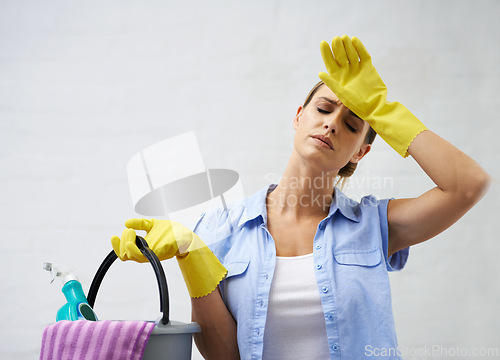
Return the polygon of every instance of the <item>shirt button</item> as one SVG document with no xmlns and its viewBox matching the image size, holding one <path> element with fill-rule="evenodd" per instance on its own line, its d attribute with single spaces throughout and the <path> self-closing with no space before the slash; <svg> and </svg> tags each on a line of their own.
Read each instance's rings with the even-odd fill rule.
<svg viewBox="0 0 500 360">
<path fill-rule="evenodd" d="M 321 249 L 321 245 L 316 245 L 316 248 L 317 250 Z"/>
<path fill-rule="evenodd" d="M 332 346 L 332 349 L 335 351 L 339 351 L 340 346 L 337 344 L 336 344 Z"/>
<path fill-rule="evenodd" d="M 328 321 L 329 320 L 333 320 L 333 314 L 332 316 L 331 314 L 327 316 Z"/>
<path fill-rule="evenodd" d="M 268 274 L 267 273 L 263 275 L 263 277 L 266 281 L 268 278 Z"/>
<path fill-rule="evenodd" d="M 323 293 L 327 293 L 328 292 L 328 288 L 327 287 L 323 287 L 322 289 Z"/>
<path fill-rule="evenodd" d="M 322 222 L 319 226 L 320 230 L 324 230 L 325 228 L 324 222 L 323 224 Z"/>
<path fill-rule="evenodd" d="M 262 300 L 259 300 L 258 303 L 259 306 L 262 307 L 263 307 L 264 303 Z"/>
<path fill-rule="evenodd" d="M 323 265 L 319 264 L 315 266 L 317 267 L 316 268 L 319 270 L 323 267 L 321 266 Z"/>
</svg>

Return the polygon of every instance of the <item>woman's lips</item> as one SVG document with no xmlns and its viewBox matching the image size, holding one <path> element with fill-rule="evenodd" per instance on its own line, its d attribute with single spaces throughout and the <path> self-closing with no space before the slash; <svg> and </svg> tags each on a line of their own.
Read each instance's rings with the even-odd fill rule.
<svg viewBox="0 0 500 360">
<path fill-rule="evenodd" d="M 325 148 L 327 148 L 331 150 L 334 150 L 332 142 L 329 138 L 323 135 L 313 135 L 312 137 L 315 142 L 319 145 Z"/>
</svg>

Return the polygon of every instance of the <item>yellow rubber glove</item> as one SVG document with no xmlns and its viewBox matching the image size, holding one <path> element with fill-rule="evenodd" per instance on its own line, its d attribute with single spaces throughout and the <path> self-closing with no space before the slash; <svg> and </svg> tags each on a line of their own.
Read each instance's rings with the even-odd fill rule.
<svg viewBox="0 0 500 360">
<path fill-rule="evenodd" d="M 370 55 L 359 39 L 355 37 L 351 38 L 345 36 L 333 38 L 331 49 L 327 42 L 322 41 L 320 45 L 322 57 L 328 73 L 323 72 L 319 73 L 320 79 L 335 93 L 342 103 L 362 119 L 368 122 L 375 131 L 392 147 L 403 157 L 407 157 L 410 144 L 419 133 L 427 129 L 408 109 L 398 102 L 387 102 L 387 87 L 372 64 Z"/>
<path fill-rule="evenodd" d="M 226 275 L 227 271 L 212 252 L 196 234 L 177 222 L 165 220 L 147 219 L 130 219 L 125 222 L 127 229 L 123 231 L 121 239 L 117 236 L 112 236 L 111 241 L 114 251 L 121 260 L 132 260 L 143 263 L 148 261 L 135 244 L 136 236 L 135 230 L 143 230 L 148 233 L 144 238 L 153 252 L 157 255 L 160 261 L 176 256 L 185 282 L 191 297 L 196 298 L 207 295 L 212 292 Z"/>
</svg>

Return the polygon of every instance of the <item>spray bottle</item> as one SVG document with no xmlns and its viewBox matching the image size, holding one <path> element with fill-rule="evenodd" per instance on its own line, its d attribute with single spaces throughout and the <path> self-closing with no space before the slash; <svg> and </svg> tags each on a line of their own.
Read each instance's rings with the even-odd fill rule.
<svg viewBox="0 0 500 360">
<path fill-rule="evenodd" d="M 97 316 L 88 303 L 81 284 L 76 276 L 66 267 L 50 263 L 44 263 L 43 269 L 51 272 L 52 279 L 51 284 L 57 276 L 62 280 L 63 284 L 62 291 L 66 298 L 67 303 L 60 308 L 57 313 L 56 321 L 65 320 L 83 320 L 98 321 Z"/>
</svg>

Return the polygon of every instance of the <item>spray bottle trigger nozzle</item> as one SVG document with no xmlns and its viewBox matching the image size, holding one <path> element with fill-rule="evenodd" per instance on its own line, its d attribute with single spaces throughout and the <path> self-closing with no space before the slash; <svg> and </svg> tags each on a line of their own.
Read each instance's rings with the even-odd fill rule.
<svg viewBox="0 0 500 360">
<path fill-rule="evenodd" d="M 52 267 L 52 263 L 44 263 L 43 265 L 43 269 L 47 271 L 50 271 L 51 275 L 51 279 L 50 283 L 53 283 L 56 277 L 57 276 L 61 274 L 57 272 L 56 272 L 53 266 Z"/>
</svg>

